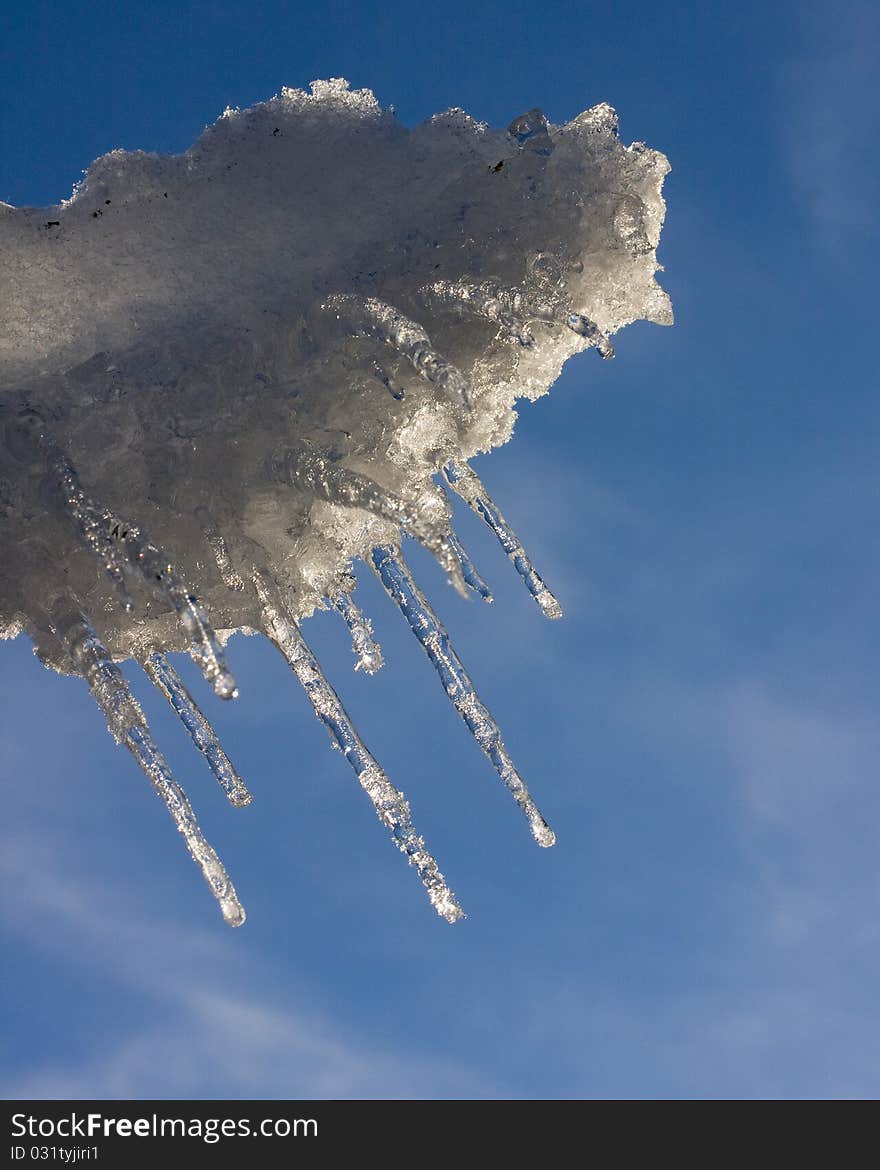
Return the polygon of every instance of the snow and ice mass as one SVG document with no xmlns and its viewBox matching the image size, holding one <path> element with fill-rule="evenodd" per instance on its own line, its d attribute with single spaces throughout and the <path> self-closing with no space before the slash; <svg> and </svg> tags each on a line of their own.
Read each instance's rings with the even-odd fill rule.
<svg viewBox="0 0 880 1170">
<path fill-rule="evenodd" d="M 417 638 L 448 697 L 542 847 L 555 840 L 462 661 L 404 558 L 405 537 L 423 544 L 460 594 L 491 603 L 491 590 L 452 528 L 450 498 L 457 495 L 485 522 L 545 618 L 560 619 L 562 607 L 468 461 L 512 438 L 518 401 L 546 394 L 568 359 L 586 349 L 594 361 L 613 357 L 612 335 L 636 319 L 671 325 L 671 303 L 655 280 L 667 159 L 641 143 L 621 144 L 614 111 L 603 103 L 558 126 L 536 108 L 495 130 L 454 108 L 408 130 L 368 92 L 334 79 L 291 90 L 246 110 L 229 109 L 181 156 L 115 150 L 93 162 L 67 201 L 48 209 L 0 207 L 0 638 L 27 634 L 46 667 L 85 680 L 115 740 L 129 750 L 164 803 L 230 926 L 246 919 L 236 890 L 168 765 L 118 665 L 135 659 L 175 711 L 234 809 L 248 805 L 252 795 L 169 656 L 190 653 L 217 697 L 236 699 L 233 632 L 262 633 L 277 647 L 395 843 L 416 871 L 436 912 L 452 923 L 463 911 L 412 819 L 409 803 L 371 754 L 305 639 L 304 621 L 319 608 L 335 611 L 351 633 L 357 668 L 371 674 L 384 664 L 372 627 L 354 599 L 353 562 L 366 562 Z"/>
</svg>

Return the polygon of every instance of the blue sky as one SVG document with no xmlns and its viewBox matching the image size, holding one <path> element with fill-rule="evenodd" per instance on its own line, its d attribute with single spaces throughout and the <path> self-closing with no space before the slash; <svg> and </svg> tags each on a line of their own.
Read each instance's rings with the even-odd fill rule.
<svg viewBox="0 0 880 1170">
<path fill-rule="evenodd" d="M 677 319 L 674 330 L 638 325 L 619 335 L 615 363 L 575 359 L 548 399 L 524 408 L 515 441 L 477 466 L 567 609 L 563 623 L 546 623 L 476 519 L 462 515 L 458 527 L 496 594 L 492 609 L 461 603 L 417 550 L 412 559 L 560 841 L 553 851 L 538 850 L 444 697 L 412 636 L 365 573 L 359 593 L 386 651 L 387 668 L 372 680 L 353 675 L 344 628 L 323 614 L 305 630 L 373 751 L 411 798 L 417 820 L 470 915 L 454 929 L 436 919 L 278 656 L 253 638 L 231 644 L 243 694 L 238 704 L 208 709 L 256 797 L 251 809 L 231 811 L 155 695 L 129 672 L 172 763 L 233 874 L 250 916 L 242 931 L 225 928 L 162 810 L 127 755 L 114 747 L 83 686 L 44 673 L 22 640 L 0 649 L 4 996 L 0 1090 L 5 1096 L 310 1097 L 876 1096 L 880 1090 L 880 859 L 877 582 L 880 574 L 877 380 L 874 361 L 878 102 L 872 58 L 880 27 L 868 3 L 714 5 L 451 3 L 424 12 L 407 5 L 152 3 L 104 7 L 36 2 L 0 12 L 0 199 L 16 204 L 59 201 L 94 157 L 113 147 L 181 150 L 228 104 L 242 106 L 317 77 L 340 76 L 369 87 L 409 125 L 452 104 L 501 126 L 536 103 L 558 122 L 603 99 L 618 107 L 624 140 L 643 139 L 671 158 L 661 256 Z"/>
</svg>

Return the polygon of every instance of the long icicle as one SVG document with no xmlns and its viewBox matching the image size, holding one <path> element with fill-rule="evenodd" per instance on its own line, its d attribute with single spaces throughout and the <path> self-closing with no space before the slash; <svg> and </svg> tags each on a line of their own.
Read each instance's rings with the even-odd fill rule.
<svg viewBox="0 0 880 1170">
<path fill-rule="evenodd" d="M 50 483 L 59 498 L 63 512 L 78 531 L 85 544 L 100 558 L 110 578 L 122 594 L 125 608 L 130 609 L 132 604 L 125 591 L 125 576 L 130 573 L 138 577 L 145 586 L 162 597 L 174 610 L 182 627 L 193 644 L 196 659 L 205 677 L 219 697 L 226 699 L 237 697 L 235 680 L 228 668 L 215 634 L 198 600 L 178 577 L 167 554 L 153 544 L 140 528 L 123 520 L 91 499 L 82 488 L 76 470 L 66 454 L 47 431 L 42 419 L 32 413 L 21 417 L 18 426 L 45 458 Z"/>
<path fill-rule="evenodd" d="M 555 835 L 545 821 L 511 759 L 502 740 L 500 730 L 489 712 L 478 697 L 473 684 L 450 642 L 447 632 L 415 582 L 398 549 L 391 546 L 378 546 L 371 551 L 370 563 L 389 596 L 400 609 L 435 669 L 450 700 L 527 818 L 534 838 L 540 846 L 549 847 L 555 843 Z"/>
<path fill-rule="evenodd" d="M 195 745 L 204 757 L 215 777 L 232 805 L 239 808 L 244 807 L 251 803 L 252 795 L 226 754 L 212 725 L 193 699 L 181 677 L 163 652 L 153 652 L 146 656 L 141 664 L 149 678 L 166 699 L 183 724 Z"/>
<path fill-rule="evenodd" d="M 74 666 L 87 682 L 92 694 L 105 716 L 109 730 L 114 739 L 129 750 L 160 796 L 183 838 L 194 861 L 199 865 L 227 923 L 235 928 L 245 922 L 245 912 L 222 862 L 202 834 L 187 796 L 175 779 L 153 739 L 141 708 L 131 693 L 121 672 L 87 620 L 77 612 L 58 622 L 58 631 L 67 648 Z"/>
<path fill-rule="evenodd" d="M 389 830 L 396 845 L 408 858 L 417 871 L 437 913 L 450 923 L 464 916 L 455 896 L 448 886 L 437 864 L 413 826 L 408 802 L 402 793 L 397 790 L 361 740 L 338 696 L 324 675 L 319 663 L 305 641 L 296 622 L 272 595 L 266 582 L 258 572 L 253 580 L 261 604 L 264 631 L 285 658 L 304 689 L 317 716 L 350 764 L 371 801 L 380 820 Z"/>
<path fill-rule="evenodd" d="M 358 660 L 355 666 L 356 671 L 362 669 L 370 675 L 376 672 L 385 664 L 381 648 L 373 636 L 372 626 L 369 620 L 365 617 L 349 592 L 342 590 L 327 599 L 333 608 L 342 618 L 350 632 L 353 650 Z"/>
<path fill-rule="evenodd" d="M 444 476 L 452 488 L 487 525 L 496 536 L 509 559 L 546 617 L 552 620 L 562 618 L 562 606 L 535 568 L 518 537 L 488 493 L 476 473 L 466 464 L 460 464 L 450 461 L 443 468 Z"/>
</svg>

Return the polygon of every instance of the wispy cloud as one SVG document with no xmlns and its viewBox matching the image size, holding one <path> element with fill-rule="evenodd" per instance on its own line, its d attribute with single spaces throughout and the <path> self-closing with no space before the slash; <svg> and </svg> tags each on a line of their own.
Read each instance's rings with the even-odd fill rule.
<svg viewBox="0 0 880 1170">
<path fill-rule="evenodd" d="M 847 264 L 851 264 L 870 236 L 876 240 L 876 209 L 880 195 L 880 172 L 875 157 L 880 121 L 880 98 L 876 75 L 877 46 L 880 41 L 880 12 L 870 0 L 852 0 L 848 3 L 809 5 L 802 9 L 803 48 L 797 59 L 786 66 L 783 77 L 785 119 L 781 125 L 790 171 L 822 244 L 832 253 L 842 249 Z"/>
<path fill-rule="evenodd" d="M 2 867 L 6 890 L 16 890 L 0 904 L 0 919 L 7 930 L 26 935 L 53 958 L 64 955 L 65 940 L 75 936 L 80 962 L 85 955 L 101 977 L 133 996 L 138 1015 L 122 1015 L 111 1038 L 76 1060 L 25 1060 L 21 1071 L 0 1081 L 0 1094 L 7 1098 L 63 1099 L 162 1098 L 427 1098 L 496 1096 L 498 1091 L 458 1065 L 404 1050 L 375 1047 L 330 1019 L 304 986 L 281 997 L 259 959 L 200 929 L 179 930 L 146 915 L 120 894 L 90 885 L 65 858 L 64 844 L 20 827 L 3 842 Z"/>
</svg>

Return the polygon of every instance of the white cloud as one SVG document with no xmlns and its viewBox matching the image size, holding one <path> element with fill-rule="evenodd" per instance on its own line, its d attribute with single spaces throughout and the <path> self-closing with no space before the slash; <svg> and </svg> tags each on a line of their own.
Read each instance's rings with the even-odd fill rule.
<svg viewBox="0 0 880 1170">
<path fill-rule="evenodd" d="M 851 0 L 850 4 L 807 5 L 802 18 L 805 46 L 801 56 L 787 66 L 784 73 L 785 115 L 780 127 L 792 175 L 821 241 L 830 252 L 842 251 L 849 265 L 865 246 L 868 234 L 876 236 L 876 209 L 880 192 L 877 179 L 876 148 L 880 126 L 880 96 L 876 76 L 877 45 L 880 41 L 880 12 L 870 0 Z"/>
<path fill-rule="evenodd" d="M 764 683 L 736 685 L 724 698 L 724 717 L 727 724 L 727 736 L 749 809 L 765 820 L 796 830 L 810 831 L 818 819 L 826 820 L 837 803 L 870 796 L 875 776 L 875 764 L 880 748 L 880 733 L 874 720 L 851 711 L 843 713 L 820 705 L 809 705 L 772 694 Z"/>
<path fill-rule="evenodd" d="M 307 989 L 287 988 L 284 996 L 271 988 L 271 978 L 250 952 L 199 929 L 179 930 L 144 915 L 116 892 L 88 886 L 64 860 L 64 848 L 55 840 L 19 829 L 4 842 L 1 870 L 15 883 L 0 909 L 0 920 L 8 930 L 24 933 L 56 959 L 65 955 L 65 937 L 77 936 L 76 953 L 120 989 L 133 994 L 140 1014 L 116 1017 L 115 1030 L 96 1050 L 72 1061 L 35 1059 L 14 1077 L 0 1081 L 0 1094 L 6 1098 L 62 1099 L 163 1098 L 339 1098 L 482 1097 L 498 1095 L 497 1090 L 451 1062 L 421 1057 L 417 1052 L 374 1046 L 343 1028 L 313 1003 Z"/>
</svg>

